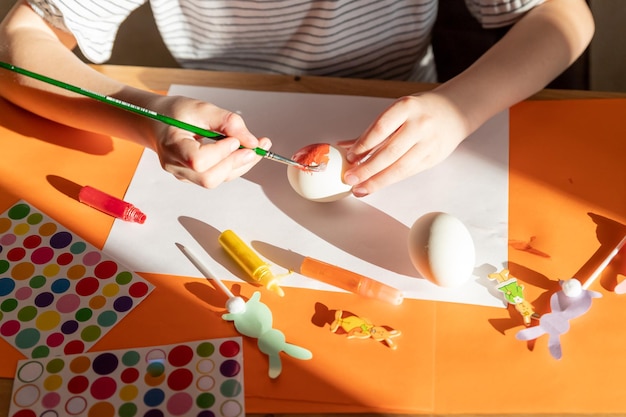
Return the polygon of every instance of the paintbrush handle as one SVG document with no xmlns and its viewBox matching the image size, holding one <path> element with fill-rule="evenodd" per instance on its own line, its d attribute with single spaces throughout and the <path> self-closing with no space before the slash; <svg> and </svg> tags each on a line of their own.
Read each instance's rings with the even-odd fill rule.
<svg viewBox="0 0 626 417">
<path fill-rule="evenodd" d="M 204 137 L 217 140 L 227 137 L 220 133 L 208 130 L 153 111 L 124 101 L 116 98 L 91 91 L 30 71 L 4 62 L 0 61 L 0 67 L 58 87 L 73 92 L 117 107 L 132 112 L 157 120 L 166 124 L 186 130 Z"/>
</svg>

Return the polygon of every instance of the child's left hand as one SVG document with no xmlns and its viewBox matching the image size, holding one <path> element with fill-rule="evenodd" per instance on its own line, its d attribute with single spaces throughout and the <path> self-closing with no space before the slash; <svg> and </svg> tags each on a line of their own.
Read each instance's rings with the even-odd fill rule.
<svg viewBox="0 0 626 417">
<path fill-rule="evenodd" d="M 344 173 L 344 181 L 353 186 L 353 194 L 358 197 L 366 196 L 389 185 L 409 177 L 434 166 L 447 158 L 470 132 L 463 115 L 448 98 L 436 92 L 427 92 L 423 94 L 399 98 L 377 118 L 360 137 L 352 141 L 342 142 L 341 145 L 347 148 L 347 159 L 353 166 Z"/>
</svg>

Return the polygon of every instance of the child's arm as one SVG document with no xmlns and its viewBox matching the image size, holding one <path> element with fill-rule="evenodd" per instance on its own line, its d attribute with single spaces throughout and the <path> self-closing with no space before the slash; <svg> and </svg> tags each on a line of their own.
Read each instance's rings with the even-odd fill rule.
<svg viewBox="0 0 626 417">
<path fill-rule="evenodd" d="M 0 60 L 90 90 L 126 101 L 213 130 L 232 136 L 215 144 L 200 145 L 189 133 L 167 126 L 155 121 L 5 70 L 0 70 L 0 95 L 25 109 L 44 117 L 76 128 L 130 140 L 157 151 L 164 168 L 179 178 L 188 180 L 210 188 L 244 173 L 260 159 L 251 150 L 238 150 L 240 144 L 249 147 L 270 147 L 269 139 L 264 139 L 260 142 L 249 132 L 240 116 L 207 103 L 180 97 L 168 97 L 128 86 L 102 75 L 77 58 L 71 50 L 77 43 L 72 35 L 51 27 L 34 12 L 24 1 L 17 4 L 0 25 Z"/>
<path fill-rule="evenodd" d="M 354 163 L 375 149 L 378 149 L 367 161 L 347 171 L 344 179 L 353 186 L 354 195 L 366 195 L 424 170 L 444 160 L 462 140 L 497 113 L 528 97 L 544 87 L 570 65 L 584 50 L 590 41 L 594 30 L 594 21 L 584 0 L 549 0 L 530 11 L 514 25 L 504 37 L 464 72 L 430 92 L 400 99 L 384 112 L 350 148 L 348 158 Z"/>
</svg>

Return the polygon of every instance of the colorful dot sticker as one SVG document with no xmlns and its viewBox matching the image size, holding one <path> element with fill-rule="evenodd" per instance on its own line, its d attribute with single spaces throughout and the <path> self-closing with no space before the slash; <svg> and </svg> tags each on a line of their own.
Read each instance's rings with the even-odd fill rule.
<svg viewBox="0 0 626 417">
<path fill-rule="evenodd" d="M 21 201 L 0 215 L 0 335 L 29 358 L 65 355 L 85 352 L 145 298 L 153 289 L 152 285 L 80 238 L 26 202 Z M 81 400 L 77 399 L 68 410 L 78 410 Z"/>
<path fill-rule="evenodd" d="M 18 362 L 9 415 L 13 417 L 58 415 L 111 417 L 162 416 L 245 417 L 244 403 L 241 338 L 214 339 L 173 345 L 88 353 L 54 358 L 29 359 Z"/>
</svg>

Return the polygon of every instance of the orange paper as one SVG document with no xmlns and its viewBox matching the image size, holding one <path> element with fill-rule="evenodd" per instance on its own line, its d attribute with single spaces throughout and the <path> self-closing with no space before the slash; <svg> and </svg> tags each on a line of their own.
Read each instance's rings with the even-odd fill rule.
<svg viewBox="0 0 626 417">
<path fill-rule="evenodd" d="M 525 326 L 515 310 L 407 299 L 400 307 L 350 294 L 286 288 L 284 298 L 262 288 L 262 300 L 272 309 L 275 327 L 284 333 L 288 341 L 313 351 L 312 361 L 298 361 L 283 355 L 283 372 L 277 380 L 267 378 L 267 358 L 257 349 L 255 340 L 244 338 L 246 412 L 255 413 L 381 412 L 438 414 L 469 413 L 626 413 L 621 377 L 626 371 L 626 336 L 619 330 L 626 299 L 612 292 L 617 282 L 617 269 L 610 266 L 591 289 L 604 293 L 587 314 L 572 322 L 572 329 L 562 337 L 563 357 L 559 362 L 551 357 L 543 337 L 530 344 L 516 340 L 514 334 Z M 510 110 L 510 240 L 532 244 L 533 251 L 509 248 L 510 270 L 525 287 L 525 295 L 539 314 L 547 312 L 549 296 L 558 288 L 558 279 L 576 277 L 583 280 L 626 231 L 626 169 L 622 168 L 626 152 L 626 127 L 621 121 L 626 111 L 626 100 L 583 100 L 577 101 L 523 102 Z M 97 247 L 102 247 L 114 219 L 76 201 L 76 187 L 88 184 L 122 198 L 142 149 L 132 144 L 67 128 L 35 117 L 0 100 L 0 210 L 4 210 L 20 198 L 25 199 Z M 226 297 L 208 281 L 183 277 L 142 274 L 156 287 L 152 294 L 93 348 L 100 350 L 171 343 L 237 335 L 231 323 L 221 320 Z M 328 329 L 337 309 L 401 330 L 396 351 L 374 340 L 349 339 Z M 12 377 L 20 354 L 0 340 L 0 376 Z M 259 289 L 242 282 L 233 286 L 233 292 L 246 298 Z"/>
</svg>

